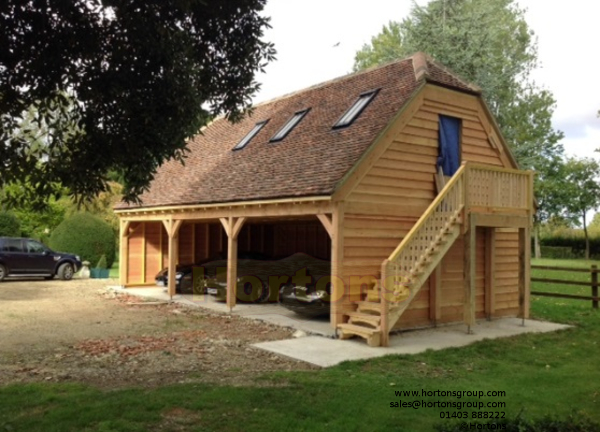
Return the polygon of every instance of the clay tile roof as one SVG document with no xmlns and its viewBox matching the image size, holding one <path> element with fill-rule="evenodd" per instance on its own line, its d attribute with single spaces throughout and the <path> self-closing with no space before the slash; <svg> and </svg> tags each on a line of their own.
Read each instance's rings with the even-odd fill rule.
<svg viewBox="0 0 600 432">
<path fill-rule="evenodd" d="M 253 113 L 234 125 L 222 118 L 216 120 L 188 143 L 190 151 L 184 165 L 174 160 L 166 162 L 158 170 L 149 190 L 141 195 L 141 205 L 118 204 L 117 209 L 174 205 L 219 203 L 284 198 L 331 195 L 338 183 L 425 81 L 476 94 L 479 90 L 452 74 L 421 52 L 410 57 L 333 80 L 255 106 Z M 380 89 L 377 95 L 356 120 L 348 127 L 337 129 L 331 128 L 361 94 L 376 89 Z M 309 108 L 309 112 L 295 128 L 280 142 L 268 142 L 296 112 Z M 269 121 L 244 149 L 236 151 L 231 150 L 257 123 L 265 120 Z"/>
</svg>

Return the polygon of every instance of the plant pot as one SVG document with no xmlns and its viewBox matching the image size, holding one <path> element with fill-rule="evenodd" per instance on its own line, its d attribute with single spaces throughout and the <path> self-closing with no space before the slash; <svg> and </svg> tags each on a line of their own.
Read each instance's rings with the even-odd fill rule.
<svg viewBox="0 0 600 432">
<path fill-rule="evenodd" d="M 90 277 L 94 279 L 105 279 L 109 277 L 109 269 L 92 268 L 91 270 L 90 268 Z"/>
</svg>

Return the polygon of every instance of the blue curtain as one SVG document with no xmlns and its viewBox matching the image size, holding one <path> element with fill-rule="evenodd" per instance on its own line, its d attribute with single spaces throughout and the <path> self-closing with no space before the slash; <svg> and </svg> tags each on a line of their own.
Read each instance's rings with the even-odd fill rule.
<svg viewBox="0 0 600 432">
<path fill-rule="evenodd" d="M 438 166 L 441 166 L 445 176 L 453 176 L 458 169 L 460 164 L 460 151 L 459 147 L 460 129 L 461 123 L 460 119 L 446 116 L 439 115 L 439 149 Z"/>
</svg>

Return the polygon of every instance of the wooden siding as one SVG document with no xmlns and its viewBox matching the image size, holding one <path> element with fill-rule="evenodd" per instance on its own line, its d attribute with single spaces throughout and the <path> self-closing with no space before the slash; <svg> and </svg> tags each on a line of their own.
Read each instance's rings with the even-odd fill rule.
<svg viewBox="0 0 600 432">
<path fill-rule="evenodd" d="M 164 228 L 162 222 L 149 222 L 145 224 L 144 232 L 145 230 L 145 276 L 144 283 L 149 283 L 153 282 L 157 273 L 163 268 L 162 263 L 162 244 L 161 235 Z"/>
<path fill-rule="evenodd" d="M 350 300 L 357 300 L 360 295 L 360 287 L 349 286 L 349 277 L 355 275 L 378 275 L 381 264 L 396 247 L 437 195 L 434 179 L 438 154 L 439 114 L 461 118 L 461 160 L 494 166 L 513 167 L 509 157 L 501 146 L 501 142 L 477 97 L 429 85 L 418 102 L 418 107 L 409 111 L 397 121 L 405 123 L 389 140 L 379 143 L 385 148 L 358 179 L 346 198 L 344 228 L 344 259 L 343 274 Z M 464 242 L 462 236 L 455 243 L 442 262 L 442 274 L 441 323 L 463 322 L 464 286 Z M 510 244 L 511 250 L 500 235 L 497 247 L 499 288 L 505 291 L 495 297 L 498 314 L 515 315 L 512 301 L 517 294 L 517 264 L 516 245 Z M 397 324 L 397 328 L 420 327 L 430 325 L 430 312 L 429 283 L 426 282 L 409 308 Z M 485 229 L 481 228 L 477 230 L 476 293 L 476 318 L 485 318 Z M 509 254 L 513 262 L 508 273 L 501 273 L 507 263 L 501 263 L 503 254 Z"/>
<path fill-rule="evenodd" d="M 495 284 L 495 309 L 494 316 L 498 317 L 507 316 L 517 316 L 519 308 L 518 294 L 519 276 L 518 246 L 519 238 L 517 229 L 496 229 Z"/>
<path fill-rule="evenodd" d="M 143 283 L 144 278 L 143 275 L 144 249 L 144 223 L 138 223 L 132 227 L 132 231 L 129 235 L 126 241 L 128 241 L 129 259 L 127 278 L 127 283 Z"/>
<path fill-rule="evenodd" d="M 350 284 L 350 279 L 372 276 L 379 279 L 382 263 L 394 250 L 416 221 L 416 218 L 388 217 L 350 213 L 345 215 L 344 222 L 344 247 L 342 273 L 342 277 L 346 286 L 346 291 L 349 295 L 351 300 L 359 300 L 362 287 Z"/>
</svg>

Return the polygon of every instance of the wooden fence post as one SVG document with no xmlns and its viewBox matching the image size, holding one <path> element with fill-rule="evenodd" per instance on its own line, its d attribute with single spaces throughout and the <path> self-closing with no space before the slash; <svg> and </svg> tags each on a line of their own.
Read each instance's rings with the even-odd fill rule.
<svg viewBox="0 0 600 432">
<path fill-rule="evenodd" d="M 598 309 L 598 270 L 596 265 L 592 265 L 591 268 L 591 279 L 592 285 L 591 283 L 592 291 L 592 297 L 595 297 L 592 301 L 592 306 L 594 309 Z"/>
</svg>

